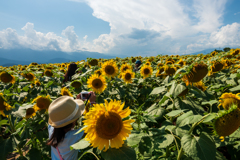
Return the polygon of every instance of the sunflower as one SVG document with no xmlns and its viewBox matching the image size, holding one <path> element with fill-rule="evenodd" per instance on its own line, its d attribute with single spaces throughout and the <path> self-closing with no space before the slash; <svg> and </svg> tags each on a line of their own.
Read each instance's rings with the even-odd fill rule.
<svg viewBox="0 0 240 160">
<path fill-rule="evenodd" d="M 6 100 L 3 96 L 3 93 L 0 93 L 0 115 L 1 115 L 5 116 L 4 111 L 7 111 L 11 109 L 11 107 L 7 102 L 6 104 Z"/>
<path fill-rule="evenodd" d="M 34 84 L 38 86 L 42 85 L 40 84 L 42 83 L 38 80 L 35 80 Z"/>
<path fill-rule="evenodd" d="M 152 75 L 153 70 L 151 66 L 145 65 L 144 64 L 141 68 L 140 73 L 144 78 L 146 78 Z"/>
<path fill-rule="evenodd" d="M 60 68 L 59 71 L 65 73 L 66 71 L 64 68 Z"/>
<path fill-rule="evenodd" d="M 102 66 L 102 71 L 103 75 L 104 75 L 110 78 L 111 77 L 115 77 L 118 73 L 118 69 L 116 63 L 112 60 L 105 62 L 104 63 Z"/>
<path fill-rule="evenodd" d="M 46 69 L 44 72 L 44 76 L 45 75 L 49 77 L 53 76 L 53 74 L 51 70 L 50 69 Z"/>
<path fill-rule="evenodd" d="M 172 65 L 175 64 L 171 61 L 166 61 L 165 65 Z"/>
<path fill-rule="evenodd" d="M 64 96 L 64 95 L 73 97 L 73 96 L 69 90 L 65 87 L 64 86 L 61 90 L 61 95 Z"/>
<path fill-rule="evenodd" d="M 186 81 L 186 82 L 187 87 L 190 83 L 194 82 L 198 82 L 204 78 L 207 74 L 208 72 L 208 68 L 206 64 L 202 63 L 198 63 L 194 64 L 194 65 L 190 67 L 190 71 L 186 74 L 183 76 L 183 80 Z"/>
<path fill-rule="evenodd" d="M 200 81 L 195 83 L 192 85 L 203 91 L 204 92 L 205 91 L 207 87 L 205 85 L 202 81 Z"/>
<path fill-rule="evenodd" d="M 164 66 L 164 64 L 162 63 L 158 63 L 157 66 L 160 67 Z"/>
<path fill-rule="evenodd" d="M 165 65 L 164 70 L 166 74 L 170 76 L 174 75 L 177 70 L 175 67 L 167 65 Z"/>
<path fill-rule="evenodd" d="M 136 58 L 132 58 L 131 60 L 133 64 L 134 63 L 136 62 Z"/>
<path fill-rule="evenodd" d="M 50 105 L 52 100 L 51 99 L 49 95 L 45 96 L 39 96 L 35 98 L 32 102 L 32 103 L 36 102 L 36 104 L 34 106 L 36 110 L 41 110 L 46 109 L 47 110 L 49 106 Z"/>
<path fill-rule="evenodd" d="M 129 107 L 123 110 L 122 110 L 125 104 L 121 104 L 121 101 L 112 100 L 108 103 L 105 99 L 105 104 L 94 104 L 94 106 L 85 116 L 86 120 L 83 121 L 85 126 L 84 131 L 86 134 L 85 139 L 91 143 L 91 144 L 94 148 L 98 147 L 99 150 L 102 150 L 107 151 L 109 147 L 114 148 L 118 148 L 122 147 L 122 145 L 131 132 L 132 128 L 131 124 L 135 121 L 130 119 L 128 120 L 122 121 L 122 119 L 127 117 L 130 115 L 131 111 Z"/>
<path fill-rule="evenodd" d="M 160 77 L 162 72 L 164 71 L 164 67 L 161 67 L 161 68 L 157 70 L 156 75 L 156 77 Z"/>
<path fill-rule="evenodd" d="M 36 114 L 36 110 L 37 112 L 36 107 L 37 106 L 33 106 L 35 107 L 29 108 L 26 110 L 26 114 L 25 118 L 27 119 L 35 116 Z"/>
<path fill-rule="evenodd" d="M 131 66 L 128 64 L 123 64 L 120 69 L 121 74 L 122 73 L 129 69 L 130 70 L 132 70 L 132 66 Z"/>
<path fill-rule="evenodd" d="M 212 53 L 211 51 L 211 56 L 214 56 L 219 53 L 215 51 L 213 51 Z"/>
<path fill-rule="evenodd" d="M 218 107 L 222 106 L 224 109 L 228 110 L 229 108 L 232 104 L 236 104 L 239 108 L 240 110 L 240 97 L 237 95 L 240 95 L 240 93 L 236 94 L 229 93 L 225 93 L 223 94 L 222 94 L 219 101 L 220 103 Z"/>
<path fill-rule="evenodd" d="M 92 88 L 94 92 L 99 93 L 99 94 L 103 92 L 106 88 L 107 87 L 105 78 L 102 76 L 96 75 L 98 74 L 94 74 L 88 79 L 87 83 L 89 88 Z"/>
<path fill-rule="evenodd" d="M 94 74 L 96 74 L 100 76 L 101 74 L 102 76 L 102 71 L 103 70 L 99 69 L 95 71 L 94 70 Z"/>
<path fill-rule="evenodd" d="M 231 55 L 235 55 L 234 56 L 239 54 L 240 53 L 240 49 L 238 49 L 234 50 L 232 53 L 231 51 Z"/>
<path fill-rule="evenodd" d="M 149 61 L 144 64 L 150 66 L 151 66 L 151 61 L 150 63 Z"/>
<path fill-rule="evenodd" d="M 225 59 L 227 60 L 223 60 L 224 68 L 228 68 L 229 67 L 235 63 L 234 60 L 233 60 Z"/>
<path fill-rule="evenodd" d="M 219 116 L 215 118 L 214 125 L 214 133 L 217 135 L 222 137 L 220 138 L 224 139 L 225 136 L 229 136 L 230 135 L 239 128 L 240 124 L 240 111 L 237 105 L 233 105 L 228 109 L 230 110 L 226 110 L 222 111 L 218 114 Z"/>
<path fill-rule="evenodd" d="M 15 77 L 7 72 L 5 71 L 4 71 L 0 73 L 0 80 L 5 83 L 13 83 L 11 84 L 15 83 Z"/>
<path fill-rule="evenodd" d="M 213 72 L 217 72 L 221 70 L 223 68 L 223 64 L 221 62 L 217 61 L 215 61 L 211 67 L 211 71 Z"/>
<path fill-rule="evenodd" d="M 98 64 L 98 60 L 97 59 L 93 59 L 88 63 L 92 66 L 97 66 Z"/>
<path fill-rule="evenodd" d="M 125 82 L 125 83 L 129 84 L 127 83 L 132 83 L 132 79 L 135 78 L 135 73 L 130 70 L 126 70 L 123 74 L 122 72 L 122 78 Z"/>
<path fill-rule="evenodd" d="M 71 86 L 77 89 L 81 87 L 82 85 L 83 84 L 79 81 L 75 80 L 76 81 L 71 82 Z"/>
<path fill-rule="evenodd" d="M 34 81 L 35 77 L 33 73 L 29 72 L 30 73 L 27 73 L 25 78 L 30 81 Z"/>
<path fill-rule="evenodd" d="M 179 62 L 176 63 L 179 64 L 181 66 L 187 65 L 186 64 L 186 62 L 181 59 L 180 58 Z"/>
</svg>

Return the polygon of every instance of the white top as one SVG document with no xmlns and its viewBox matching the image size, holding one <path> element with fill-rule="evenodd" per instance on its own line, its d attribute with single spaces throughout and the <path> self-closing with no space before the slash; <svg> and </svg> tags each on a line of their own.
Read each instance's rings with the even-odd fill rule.
<svg viewBox="0 0 240 160">
<path fill-rule="evenodd" d="M 64 160 L 77 160 L 78 156 L 78 152 L 81 150 L 71 150 L 70 147 L 72 145 L 79 141 L 82 137 L 84 133 L 84 131 L 81 132 L 81 133 L 74 135 L 78 130 L 69 130 L 65 135 L 65 137 L 63 141 L 58 144 L 58 148 L 61 155 Z M 51 156 L 52 160 L 59 160 L 60 158 L 58 154 L 57 149 L 51 146 Z M 54 129 L 55 128 L 50 125 L 48 125 L 49 138 L 50 138 L 53 132 Z"/>
</svg>

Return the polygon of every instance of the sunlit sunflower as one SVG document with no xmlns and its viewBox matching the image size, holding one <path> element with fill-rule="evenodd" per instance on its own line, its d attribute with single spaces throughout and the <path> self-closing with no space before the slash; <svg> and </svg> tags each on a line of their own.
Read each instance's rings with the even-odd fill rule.
<svg viewBox="0 0 240 160">
<path fill-rule="evenodd" d="M 240 53 L 240 49 L 237 49 L 233 51 L 232 50 L 231 55 L 238 55 Z"/>
<path fill-rule="evenodd" d="M 103 75 L 104 75 L 110 78 L 111 77 L 115 77 L 118 73 L 118 68 L 116 64 L 113 60 L 109 60 L 111 61 L 104 62 L 104 64 L 102 66 L 102 71 Z"/>
<path fill-rule="evenodd" d="M 234 60 L 232 60 L 226 59 L 225 61 L 224 59 L 222 63 L 224 64 L 224 68 L 228 68 L 232 65 L 235 64 Z"/>
<path fill-rule="evenodd" d="M 25 118 L 27 119 L 35 116 L 36 114 L 36 110 L 37 112 L 36 108 L 37 109 L 35 105 L 34 107 L 30 108 L 29 107 L 26 111 L 26 115 Z"/>
<path fill-rule="evenodd" d="M 50 105 L 52 100 L 51 99 L 49 95 L 45 96 L 39 96 L 35 98 L 32 102 L 32 103 L 36 102 L 35 107 L 36 110 L 41 110 L 46 109 L 47 110 L 49 106 Z"/>
<path fill-rule="evenodd" d="M 200 81 L 195 83 L 192 85 L 203 91 L 204 92 L 205 91 L 207 87 L 205 85 L 202 81 Z"/>
<path fill-rule="evenodd" d="M 87 119 L 83 121 L 83 122 L 86 127 L 85 126 L 84 131 L 86 134 L 85 139 L 91 143 L 91 144 L 94 148 L 98 147 L 99 151 L 100 150 L 108 151 L 110 145 L 111 148 L 121 148 L 124 142 L 131 132 L 132 128 L 131 124 L 135 121 L 130 119 L 123 121 L 122 120 L 122 119 L 127 117 L 130 115 L 131 111 L 129 107 L 123 110 L 123 108 L 125 104 L 121 104 L 121 101 L 112 100 L 108 103 L 105 99 L 105 104 L 94 104 L 94 107 L 86 114 L 85 118 Z"/>
<path fill-rule="evenodd" d="M 64 68 L 60 68 L 59 71 L 65 73 L 66 71 Z"/>
<path fill-rule="evenodd" d="M 131 60 L 133 64 L 134 63 L 136 62 L 136 58 L 132 58 Z"/>
<path fill-rule="evenodd" d="M 99 69 L 95 71 L 94 70 L 94 74 L 96 74 L 100 76 L 101 74 L 102 76 L 102 71 L 103 70 Z"/>
<path fill-rule="evenodd" d="M 165 73 L 170 76 L 174 75 L 177 70 L 175 67 L 167 65 L 165 65 L 164 68 Z"/>
<path fill-rule="evenodd" d="M 32 73 L 31 72 L 27 73 L 25 78 L 30 81 L 34 81 L 35 77 L 36 76 Z"/>
<path fill-rule="evenodd" d="M 161 68 L 157 70 L 156 75 L 156 77 L 160 77 L 162 72 L 164 71 L 164 67 L 161 67 Z"/>
<path fill-rule="evenodd" d="M 4 71 L 0 73 L 0 80 L 5 83 L 13 83 L 11 84 L 15 83 L 15 77 L 7 72 Z"/>
<path fill-rule="evenodd" d="M 176 63 L 179 64 L 181 66 L 187 65 L 186 64 L 186 62 L 181 59 Z"/>
<path fill-rule="evenodd" d="M 34 83 L 35 85 L 40 86 L 41 84 L 42 83 L 38 80 L 35 80 Z"/>
<path fill-rule="evenodd" d="M 228 110 L 231 105 L 236 104 L 239 108 L 240 110 L 240 97 L 237 95 L 240 95 L 240 93 L 236 94 L 228 93 L 223 93 L 219 99 L 220 99 L 219 101 L 220 103 L 218 107 L 222 106 L 224 109 Z"/>
<path fill-rule="evenodd" d="M 213 72 L 217 72 L 219 71 L 223 68 L 223 64 L 221 62 L 217 61 L 216 62 L 215 61 L 211 67 L 211 71 Z"/>
<path fill-rule="evenodd" d="M 164 66 L 164 64 L 162 63 L 158 63 L 157 66 L 160 67 Z"/>
<path fill-rule="evenodd" d="M 127 70 L 132 70 L 132 66 L 130 66 L 130 65 L 126 63 L 127 64 L 123 64 L 120 69 L 121 74 L 122 73 L 126 71 Z"/>
<path fill-rule="evenodd" d="M 206 76 L 208 72 L 208 68 L 206 64 L 202 63 L 198 63 L 194 64 L 188 73 L 183 76 L 183 80 L 185 81 L 187 86 L 191 83 L 195 82 L 199 82 L 201 80 Z"/>
<path fill-rule="evenodd" d="M 135 73 L 130 70 L 126 70 L 123 74 L 122 72 L 122 78 L 125 82 L 125 83 L 129 84 L 127 83 L 132 83 L 132 79 L 135 78 Z"/>
<path fill-rule="evenodd" d="M 214 56 L 218 54 L 218 52 L 214 51 L 212 53 L 211 51 L 211 56 Z"/>
<path fill-rule="evenodd" d="M 53 75 L 52 71 L 50 69 L 46 69 L 44 72 L 44 76 L 45 75 L 49 77 L 52 77 Z"/>
<path fill-rule="evenodd" d="M 102 76 L 96 75 L 98 74 L 94 74 L 88 79 L 87 83 L 89 88 L 93 89 L 93 91 L 100 94 L 101 93 L 105 90 L 107 86 L 106 81 L 106 79 Z"/>
<path fill-rule="evenodd" d="M 82 85 L 83 84 L 79 81 L 75 80 L 76 81 L 71 82 L 71 86 L 77 89 L 81 87 Z"/>
<path fill-rule="evenodd" d="M 97 66 L 98 64 L 98 60 L 97 59 L 93 59 L 88 63 L 92 66 Z"/>
<path fill-rule="evenodd" d="M 238 129 L 240 125 L 240 111 L 237 105 L 234 105 L 230 106 L 229 110 L 220 111 L 218 114 L 218 117 L 215 118 L 214 125 L 214 133 L 219 136 L 221 136 L 221 137 L 223 140 L 225 136 L 229 136 L 230 135 Z"/>
<path fill-rule="evenodd" d="M 175 64 L 171 61 L 166 61 L 165 65 L 172 65 Z"/>
<path fill-rule="evenodd" d="M 151 66 L 151 61 L 150 63 L 149 61 L 144 64 L 150 66 Z"/>
<path fill-rule="evenodd" d="M 11 109 L 11 106 L 7 103 L 5 97 L 4 99 L 3 93 L 0 93 L 0 115 L 1 115 L 5 116 L 4 111 L 7 111 Z"/>
<path fill-rule="evenodd" d="M 64 86 L 61 90 L 61 95 L 64 96 L 64 95 L 73 97 L 73 96 L 69 90 L 65 87 Z"/>
<path fill-rule="evenodd" d="M 145 65 L 143 65 L 140 70 L 140 74 L 144 77 L 142 78 L 146 78 L 152 75 L 153 70 L 151 66 Z"/>
</svg>

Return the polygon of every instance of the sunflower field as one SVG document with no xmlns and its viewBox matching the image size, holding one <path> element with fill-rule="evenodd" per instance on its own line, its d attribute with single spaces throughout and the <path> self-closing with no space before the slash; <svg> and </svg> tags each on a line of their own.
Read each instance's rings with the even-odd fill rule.
<svg viewBox="0 0 240 160">
<path fill-rule="evenodd" d="M 45 144 L 48 139 L 48 108 L 52 101 L 63 95 L 70 96 L 74 98 L 82 91 L 94 91 L 96 95 L 96 103 L 91 106 L 88 102 L 85 112 L 78 122 L 77 129 L 85 132 L 85 137 L 69 148 L 80 150 L 78 159 L 117 160 L 153 160 L 157 159 L 178 160 L 210 160 L 239 159 L 240 153 L 240 49 L 230 49 L 223 51 L 216 50 L 209 54 L 187 55 L 160 55 L 153 57 L 134 57 L 107 59 L 97 59 L 89 58 L 85 60 L 75 62 L 78 66 L 77 72 L 70 81 L 63 84 L 64 75 L 70 63 L 54 64 L 42 64 L 32 63 L 28 65 L 18 65 L 7 67 L 0 67 L 0 159 L 23 159 L 46 160 L 51 159 L 51 148 Z M 139 59 L 142 63 L 138 70 L 134 73 L 135 63 Z"/>
</svg>

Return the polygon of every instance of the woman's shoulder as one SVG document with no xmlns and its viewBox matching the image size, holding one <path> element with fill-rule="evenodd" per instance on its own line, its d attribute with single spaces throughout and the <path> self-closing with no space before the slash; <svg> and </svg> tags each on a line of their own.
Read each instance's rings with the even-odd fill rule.
<svg viewBox="0 0 240 160">
<path fill-rule="evenodd" d="M 80 130 L 72 130 L 68 131 L 65 135 L 65 138 L 72 138 L 76 139 L 74 138 L 78 139 L 82 138 L 82 137 L 84 133 L 84 131 L 83 131 L 79 133 L 76 133 Z"/>
</svg>

